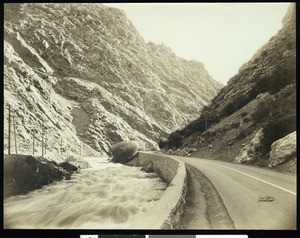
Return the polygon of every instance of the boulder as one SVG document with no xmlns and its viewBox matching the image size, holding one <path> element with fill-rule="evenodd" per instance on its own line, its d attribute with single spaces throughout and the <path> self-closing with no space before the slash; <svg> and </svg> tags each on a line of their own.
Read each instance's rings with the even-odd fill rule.
<svg viewBox="0 0 300 238">
<path fill-rule="evenodd" d="M 197 150 L 194 148 L 188 148 L 187 151 L 188 154 L 191 154 L 195 152 Z"/>
<path fill-rule="evenodd" d="M 38 189 L 55 181 L 58 181 L 66 177 L 66 174 L 61 170 L 53 163 L 44 159 L 31 156 L 27 155 L 4 155 L 4 198 L 15 195 L 23 194 L 33 190 Z"/>
<path fill-rule="evenodd" d="M 262 127 L 255 135 L 253 139 L 251 141 L 249 145 L 242 144 L 243 147 L 242 147 L 240 155 L 237 156 L 234 160 L 235 163 L 246 163 L 252 161 L 260 156 L 260 153 L 256 149 L 262 146 L 263 132 Z"/>
<path fill-rule="evenodd" d="M 234 159 L 234 163 L 244 163 L 251 160 L 252 159 L 248 156 L 248 152 L 251 151 L 250 146 L 251 145 L 246 145 L 248 146 L 244 146 L 241 151 L 239 155 Z"/>
<path fill-rule="evenodd" d="M 271 145 L 271 149 L 269 161 L 269 167 L 275 167 L 283 163 L 289 159 L 294 158 L 296 158 L 296 131 L 295 131 L 276 141 Z"/>
<path fill-rule="evenodd" d="M 78 167 L 77 167 L 69 162 L 63 162 L 58 165 L 58 166 L 67 171 L 68 172 L 74 172 L 78 171 Z"/>
<path fill-rule="evenodd" d="M 76 167 L 78 168 L 76 169 L 84 169 L 89 168 L 91 167 L 89 163 L 83 159 L 82 160 L 81 156 L 75 155 L 65 155 L 67 156 L 63 156 L 63 160 L 65 160 L 62 162 L 67 162 L 72 165 Z"/>
<path fill-rule="evenodd" d="M 177 150 L 176 148 L 175 154 L 181 154 L 181 149 L 179 147 Z"/>
<path fill-rule="evenodd" d="M 154 173 L 155 172 L 154 165 L 154 164 L 151 160 L 151 162 L 147 164 L 142 167 L 141 171 L 143 171 L 147 173 Z"/>
</svg>

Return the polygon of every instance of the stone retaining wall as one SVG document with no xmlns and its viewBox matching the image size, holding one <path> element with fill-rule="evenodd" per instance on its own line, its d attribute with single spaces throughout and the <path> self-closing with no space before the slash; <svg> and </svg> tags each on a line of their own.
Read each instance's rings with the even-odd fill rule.
<svg viewBox="0 0 300 238">
<path fill-rule="evenodd" d="M 160 154 L 140 152 L 138 156 L 129 163 L 129 165 L 141 166 L 145 167 L 151 164 L 155 171 L 160 177 L 162 180 L 168 184 L 168 187 L 160 199 L 152 209 L 148 213 L 147 211 L 147 216 L 133 224 L 131 228 L 154 229 L 178 229 L 180 222 L 180 217 L 182 213 L 185 202 L 185 198 L 187 187 L 187 176 L 185 167 L 185 163 L 178 160 L 174 158 L 167 157 Z"/>
</svg>

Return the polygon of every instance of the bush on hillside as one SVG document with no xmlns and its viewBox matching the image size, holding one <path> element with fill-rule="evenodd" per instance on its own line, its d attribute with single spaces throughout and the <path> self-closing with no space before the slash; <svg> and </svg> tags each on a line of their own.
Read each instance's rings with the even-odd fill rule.
<svg viewBox="0 0 300 238">
<path fill-rule="evenodd" d="M 200 116 L 199 118 L 191 122 L 188 126 L 190 131 L 197 132 L 195 131 L 204 132 L 205 130 L 205 124 Z"/>
<path fill-rule="evenodd" d="M 252 120 L 248 117 L 244 117 L 243 120 L 244 123 L 247 123 L 251 121 Z"/>
<path fill-rule="evenodd" d="M 158 143 L 160 149 L 163 149 L 167 144 L 167 139 L 163 138 L 161 138 Z"/>
<path fill-rule="evenodd" d="M 180 130 L 178 130 L 170 134 L 169 138 L 168 139 L 168 143 L 166 145 L 166 149 L 170 149 L 174 147 L 177 148 L 178 148 L 182 145 L 182 141 L 184 138 L 182 134 L 184 132 Z"/>
<path fill-rule="evenodd" d="M 117 163 L 121 163 L 123 164 L 128 162 L 134 158 L 137 154 L 139 149 L 137 145 L 135 143 L 131 142 L 120 142 L 112 146 L 109 153 L 113 156 L 112 157 L 111 161 Z"/>
<path fill-rule="evenodd" d="M 252 134 L 255 129 L 255 126 L 252 125 L 252 126 L 245 128 L 243 128 L 237 132 L 235 139 L 238 140 L 240 140 Z"/>
<path fill-rule="evenodd" d="M 245 111 L 241 113 L 241 117 L 243 118 L 248 115 L 248 112 L 245 112 Z"/>
<path fill-rule="evenodd" d="M 244 92 L 238 92 L 237 94 L 227 99 L 227 102 L 225 102 L 225 105 L 220 113 L 221 115 L 219 116 L 224 117 L 231 115 L 232 114 L 249 103 L 250 100 L 249 95 Z"/>
<path fill-rule="evenodd" d="M 271 115 L 272 111 L 274 110 L 274 106 L 275 102 L 273 98 L 270 96 L 265 96 L 258 104 L 253 112 L 252 111 L 251 117 L 254 122 L 259 122 L 257 123 L 264 121 L 265 118 Z"/>
</svg>

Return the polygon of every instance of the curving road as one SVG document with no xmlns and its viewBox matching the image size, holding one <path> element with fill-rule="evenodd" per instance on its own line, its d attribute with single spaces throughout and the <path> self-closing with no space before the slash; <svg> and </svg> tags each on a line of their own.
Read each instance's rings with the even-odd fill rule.
<svg viewBox="0 0 300 238">
<path fill-rule="evenodd" d="M 224 203 L 230 215 L 236 229 L 278 229 L 282 230 L 286 229 L 290 230 L 296 228 L 296 176 L 290 174 L 282 173 L 252 166 L 222 162 L 224 161 L 209 160 L 197 158 L 176 156 L 171 156 L 193 166 L 199 170 L 213 183 Z M 274 199 L 273 201 L 262 201 L 268 196 Z"/>
</svg>

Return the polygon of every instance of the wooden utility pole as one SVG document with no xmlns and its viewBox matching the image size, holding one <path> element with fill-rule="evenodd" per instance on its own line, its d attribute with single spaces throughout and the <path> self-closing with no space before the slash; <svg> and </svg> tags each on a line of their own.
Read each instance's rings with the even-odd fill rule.
<svg viewBox="0 0 300 238">
<path fill-rule="evenodd" d="M 207 137 L 207 135 L 206 135 L 208 123 L 206 122 L 208 122 L 208 118 L 210 115 L 211 114 L 207 111 L 204 111 L 203 114 L 205 118 L 205 137 Z"/>
<path fill-rule="evenodd" d="M 205 133 L 207 130 L 207 115 L 205 118 Z"/>
<path fill-rule="evenodd" d="M 61 138 L 60 145 L 60 150 L 62 155 L 62 136 Z"/>
<path fill-rule="evenodd" d="M 46 149 L 47 151 L 46 144 L 47 140 L 46 133 L 45 134 L 45 156 L 46 154 Z"/>
<path fill-rule="evenodd" d="M 33 135 L 33 156 L 35 152 L 35 132 L 34 129 L 32 133 Z"/>
<path fill-rule="evenodd" d="M 14 135 L 15 149 L 15 153 L 18 154 L 17 149 L 17 141 L 16 130 L 15 117 L 13 117 L 13 123 Z"/>
<path fill-rule="evenodd" d="M 43 122 L 42 129 L 42 156 L 44 156 L 44 124 Z"/>
<path fill-rule="evenodd" d="M 80 155 L 82 155 L 82 142 L 80 140 Z"/>
<path fill-rule="evenodd" d="M 11 107 L 9 104 L 8 109 L 9 107 L 8 122 L 8 154 L 12 153 L 11 152 L 10 148 L 11 150 Z"/>
</svg>

